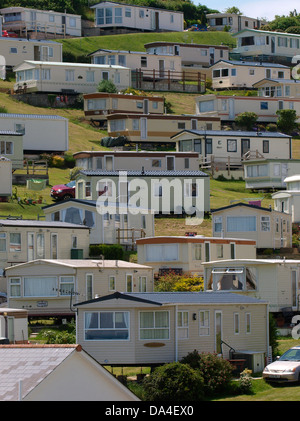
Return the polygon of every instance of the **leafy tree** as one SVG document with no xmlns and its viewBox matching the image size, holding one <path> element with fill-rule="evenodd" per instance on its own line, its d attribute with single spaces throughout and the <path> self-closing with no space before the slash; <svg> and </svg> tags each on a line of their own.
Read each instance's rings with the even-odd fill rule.
<svg viewBox="0 0 300 421">
<path fill-rule="evenodd" d="M 199 371 L 192 369 L 189 365 L 178 362 L 170 363 L 156 368 L 152 374 L 143 380 L 143 385 L 145 393 L 145 399 L 151 401 L 198 401 L 203 399 L 203 392 L 204 384 L 203 379 Z"/>
<path fill-rule="evenodd" d="M 242 13 L 238 7 L 232 6 L 234 7 L 227 7 L 229 8 L 225 9 L 225 13 L 229 13 L 233 14 L 242 15 Z"/>
<path fill-rule="evenodd" d="M 276 113 L 278 115 L 277 126 L 280 131 L 286 134 L 291 134 L 297 127 L 298 129 L 298 125 L 296 122 L 297 118 L 296 111 L 291 109 L 287 109 L 285 110 L 277 110 Z"/>
<path fill-rule="evenodd" d="M 256 122 L 258 117 L 256 113 L 252 112 L 243 112 L 245 113 L 241 113 L 235 118 L 235 122 L 239 127 L 244 128 L 247 130 L 253 130 L 253 126 L 254 126 Z"/>
</svg>

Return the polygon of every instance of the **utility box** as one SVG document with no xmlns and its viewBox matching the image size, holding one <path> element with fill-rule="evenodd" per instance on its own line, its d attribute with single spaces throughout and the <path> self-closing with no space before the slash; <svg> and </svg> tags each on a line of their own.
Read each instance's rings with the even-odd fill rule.
<svg viewBox="0 0 300 421">
<path fill-rule="evenodd" d="M 83 249 L 71 249 L 71 259 L 83 259 Z"/>
</svg>

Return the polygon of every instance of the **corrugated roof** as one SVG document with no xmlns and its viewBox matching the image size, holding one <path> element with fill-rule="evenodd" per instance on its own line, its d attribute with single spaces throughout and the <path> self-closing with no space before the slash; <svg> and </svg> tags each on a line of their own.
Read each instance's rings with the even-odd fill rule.
<svg viewBox="0 0 300 421">
<path fill-rule="evenodd" d="M 56 265 L 60 265 L 75 268 L 100 268 L 98 269 L 105 268 L 112 268 L 116 269 L 121 268 L 151 269 L 152 267 L 136 263 L 121 260 L 91 259 L 37 259 L 32 261 L 18 264 L 6 268 L 7 271 L 21 266 L 25 266 L 33 264 L 46 264 L 48 263 Z"/>
<path fill-rule="evenodd" d="M 28 227 L 35 227 L 64 228 L 76 229 L 79 228 L 89 229 L 90 228 L 84 225 L 83 225 L 65 222 L 55 221 L 46 221 L 34 220 L 12 219 L 0 219 L 0 227 L 3 226 L 16 226 L 23 227 L 21 226 Z"/>
<path fill-rule="evenodd" d="M 220 59 L 211 66 L 212 67 L 221 62 L 223 62 L 234 65 L 247 66 L 263 67 L 264 66 L 269 67 L 284 68 L 288 69 L 290 67 L 281 64 L 268 62 L 257 62 L 242 60 L 230 60 Z"/>
<path fill-rule="evenodd" d="M 141 170 L 137 171 L 137 170 L 115 171 L 95 170 L 81 170 L 80 173 L 89 176 L 119 176 L 120 174 L 125 172 L 127 176 L 144 177 L 172 177 L 176 176 L 195 177 L 209 177 L 208 174 L 201 171 L 183 171 L 185 170 L 179 171 L 146 171 L 142 172 Z"/>
<path fill-rule="evenodd" d="M 290 138 L 291 136 L 284 134 L 276 132 L 259 132 L 249 131 L 227 130 L 187 130 L 185 129 L 170 137 L 173 138 L 177 136 L 182 133 L 190 133 L 201 136 L 227 136 L 225 137 L 234 136 L 260 137 L 263 138 L 263 137 L 274 138 Z"/>
<path fill-rule="evenodd" d="M 58 66 L 65 67 L 81 67 L 86 68 L 86 67 L 102 69 L 112 68 L 113 69 L 130 69 L 127 67 L 116 65 L 106 65 L 98 64 L 67 62 L 58 62 L 44 61 L 24 60 L 25 61 L 21 64 L 26 63 L 28 63 L 34 65 Z"/>
<path fill-rule="evenodd" d="M 256 298 L 241 294 L 237 294 L 232 292 L 224 292 L 202 291 L 200 292 L 156 292 L 134 293 L 126 293 L 118 292 L 88 301 L 75 304 L 77 306 L 94 303 L 95 304 L 102 301 L 106 301 L 118 299 L 122 299 L 130 301 L 139 301 L 142 303 L 149 303 L 155 305 L 186 304 L 228 304 L 256 304 L 265 303 L 267 302 Z"/>
<path fill-rule="evenodd" d="M 78 345 L 30 345 L 16 346 L 4 345 L 0 347 L 0 401 L 15 401 L 19 400 L 19 390 L 20 382 L 22 382 L 22 399 L 39 384 L 67 358 L 78 348 Z"/>
<path fill-rule="evenodd" d="M 60 115 L 52 115 L 34 114 L 27 114 L 9 113 L 0 113 L 0 118 L 26 118 L 43 119 L 62 120 L 68 120 L 67 118 L 59 116 Z"/>
</svg>

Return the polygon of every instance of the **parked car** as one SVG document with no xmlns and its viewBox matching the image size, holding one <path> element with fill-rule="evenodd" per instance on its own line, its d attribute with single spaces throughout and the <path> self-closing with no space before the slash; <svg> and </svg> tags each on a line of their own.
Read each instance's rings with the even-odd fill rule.
<svg viewBox="0 0 300 421">
<path fill-rule="evenodd" d="M 6 30 L 2 30 L 2 37 L 8 37 L 19 38 L 17 34 L 13 32 L 9 32 Z"/>
<path fill-rule="evenodd" d="M 285 352 L 282 356 L 277 358 L 277 360 L 266 366 L 263 371 L 263 377 L 266 381 L 275 382 L 296 382 L 300 381 L 300 346 L 295 346 Z"/>
<path fill-rule="evenodd" d="M 50 193 L 52 198 L 56 200 L 64 200 L 68 199 L 75 198 L 75 185 L 76 185 L 75 181 L 70 181 L 69 183 L 65 184 L 61 184 L 53 186 Z"/>
</svg>

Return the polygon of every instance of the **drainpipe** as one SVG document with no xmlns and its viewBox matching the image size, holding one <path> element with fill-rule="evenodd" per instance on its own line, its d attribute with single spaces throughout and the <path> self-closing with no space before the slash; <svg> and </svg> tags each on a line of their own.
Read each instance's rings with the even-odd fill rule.
<svg viewBox="0 0 300 421">
<path fill-rule="evenodd" d="M 178 307 L 176 304 L 175 309 L 175 324 L 174 322 L 175 328 L 174 336 L 175 344 L 175 362 L 179 361 L 178 360 L 178 337 L 177 332 L 178 328 L 177 324 L 178 314 Z"/>
</svg>

